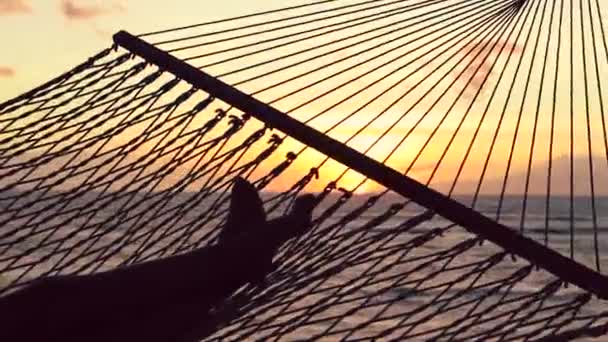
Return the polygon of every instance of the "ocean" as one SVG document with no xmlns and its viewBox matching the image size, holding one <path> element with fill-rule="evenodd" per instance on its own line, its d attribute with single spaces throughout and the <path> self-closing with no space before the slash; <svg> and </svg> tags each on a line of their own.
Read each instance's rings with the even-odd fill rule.
<svg viewBox="0 0 608 342">
<path fill-rule="evenodd" d="M 476 236 L 438 216 L 410 228 L 407 223 L 425 210 L 398 196 L 389 194 L 366 208 L 371 195 L 356 195 L 338 206 L 340 196 L 332 194 L 315 209 L 316 218 L 332 212 L 307 235 L 287 245 L 280 259 L 281 267 L 268 280 L 265 288 L 252 291 L 257 306 L 244 311 L 213 336 L 221 340 L 300 340 L 304 339 L 337 340 L 347 339 L 418 340 L 520 339 L 533 333 L 538 337 L 558 324 L 560 332 L 582 326 L 605 315 L 603 301 L 588 298 L 581 306 L 577 301 L 582 292 L 572 286 L 546 290 L 555 278 L 543 270 L 533 270 L 512 281 L 529 263 L 507 254 L 497 259 L 500 249 L 490 243 L 469 242 Z M 119 194 L 83 193 L 69 201 L 71 193 L 4 193 L 0 201 L 3 208 L 0 244 L 0 286 L 5 287 L 15 281 L 21 284 L 42 274 L 88 273 L 111 269 L 124 263 L 140 262 L 191 249 L 209 239 L 208 232 L 220 222 L 225 203 L 214 212 L 220 217 L 209 218 L 205 213 L 219 201 L 215 195 L 193 205 L 197 193 Z M 596 266 L 595 232 L 601 265 L 606 266 L 608 247 L 604 237 L 608 224 L 608 198 L 596 199 L 596 217 L 594 222 L 589 198 L 575 197 L 572 220 L 569 197 L 551 197 L 549 219 L 545 220 L 546 200 L 543 196 L 528 198 L 523 233 L 544 245 L 547 232 L 547 246 L 566 255 L 572 252 L 576 260 L 592 268 Z M 500 222 L 511 227 L 520 226 L 523 200 L 516 196 L 507 196 L 502 205 Z M 498 196 L 481 196 L 476 206 L 481 213 L 494 218 L 499 202 Z M 276 203 L 276 194 L 264 194 L 269 209 Z M 390 211 L 392 205 L 409 203 L 400 210 Z M 277 206 L 271 217 L 283 213 L 284 206 Z M 460 196 L 459 201 L 470 203 L 472 197 Z"/>
</svg>

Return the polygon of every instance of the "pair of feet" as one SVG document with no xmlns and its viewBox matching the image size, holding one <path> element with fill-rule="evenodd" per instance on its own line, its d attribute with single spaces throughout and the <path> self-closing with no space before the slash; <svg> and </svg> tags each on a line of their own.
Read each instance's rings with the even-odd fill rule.
<svg viewBox="0 0 608 342">
<path fill-rule="evenodd" d="M 312 212 L 317 202 L 315 196 L 309 194 L 297 198 L 294 203 L 289 214 L 272 220 L 267 220 L 263 204 L 258 192 L 254 186 L 242 178 L 236 178 L 232 190 L 230 207 L 226 224 L 219 235 L 219 245 L 229 243 L 234 240 L 244 240 L 249 243 L 258 245 L 263 263 L 263 271 L 257 271 L 252 282 L 259 282 L 270 272 L 276 268 L 272 261 L 277 252 L 279 247 L 287 241 L 302 234 L 310 227 Z"/>
<path fill-rule="evenodd" d="M 231 239 L 245 236 L 249 234 L 269 233 L 271 239 L 282 243 L 305 232 L 311 224 L 311 215 L 317 201 L 315 196 L 309 194 L 297 198 L 289 214 L 272 220 L 267 220 L 262 201 L 255 187 L 251 184 L 242 178 L 237 178 L 234 183 L 231 194 L 231 202 L 226 224 L 219 235 L 219 242 L 222 243 Z"/>
</svg>

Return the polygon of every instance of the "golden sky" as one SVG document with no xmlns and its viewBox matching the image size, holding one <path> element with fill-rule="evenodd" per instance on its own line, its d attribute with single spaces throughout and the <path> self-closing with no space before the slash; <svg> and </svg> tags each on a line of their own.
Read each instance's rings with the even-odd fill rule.
<svg viewBox="0 0 608 342">
<path fill-rule="evenodd" d="M 17 95 L 69 69 L 112 43 L 111 35 L 122 28 L 133 33 L 141 33 L 277 8 L 284 7 L 287 2 L 278 0 L 251 1 L 239 0 L 206 1 L 191 0 L 0 0 L 0 39 L 3 48 L 0 57 L 0 102 Z M 442 127 L 439 136 L 420 158 L 412 170 L 413 176 L 423 181 L 443 150 L 451 132 L 457 125 L 459 114 L 468 106 L 463 100 L 452 117 Z M 433 120 L 422 121 L 419 128 L 406 142 L 405 147 L 388 164 L 398 169 L 410 162 L 436 124 Z M 558 161 L 568 161 L 563 157 L 569 153 L 567 139 L 563 139 L 568 133 L 568 108 L 559 102 L 557 110 L 555 156 Z M 517 108 L 509 108 L 506 121 L 496 146 L 496 166 L 504 165 L 502 158 L 508 154 L 514 129 Z M 372 152 L 379 160 L 399 141 L 404 132 L 413 125 L 414 119 L 423 113 L 418 112 L 409 120 L 403 121 Z M 603 146 L 599 117 L 598 94 L 592 95 L 591 105 L 593 145 L 598 164 L 606 162 L 602 156 Z M 363 149 L 391 122 L 391 116 L 384 116 L 351 143 L 356 148 Z M 459 165 L 465 144 L 460 144 L 445 158 L 443 171 L 434 178 L 439 182 L 448 181 L 453 175 L 453 169 Z M 484 160 L 484 146 L 475 146 L 462 179 L 475 179 Z M 516 173 L 526 169 L 529 138 L 527 134 L 519 143 L 513 164 Z M 480 68 L 469 84 L 472 92 L 478 87 L 485 74 L 490 73 L 490 83 L 497 76 L 484 61 L 474 62 L 472 66 Z M 499 113 L 495 107 L 489 115 L 492 119 L 481 129 L 481 141 L 489 141 Z M 537 133 L 539 141 L 548 141 L 548 107 L 544 104 L 540 119 L 544 128 Z M 586 151 L 584 125 L 578 124 L 576 155 L 585 156 Z M 530 132 L 532 127 L 531 114 L 536 102 L 529 100 L 525 104 L 526 118 L 522 124 L 522 131 Z M 344 125 L 334 132 L 334 137 L 343 140 L 356 129 L 356 122 L 351 125 Z M 473 134 L 479 114 L 475 114 L 472 119 L 465 121 L 461 129 L 465 137 Z M 547 156 L 547 144 L 538 144 L 536 158 L 541 164 L 546 161 L 540 156 Z M 513 50 L 516 55 L 521 53 L 521 42 L 503 42 L 508 50 Z M 601 79 L 608 78 L 608 60 L 600 59 Z M 330 117 L 312 123 L 320 130 L 333 124 Z M 578 110 L 583 107 L 582 87 L 576 87 L 575 94 Z M 449 97 L 433 111 L 438 113 L 445 110 L 450 102 Z M 513 96 L 521 96 L 523 80 L 519 80 Z M 532 89 L 538 89 L 538 72 L 532 78 Z M 581 84 L 581 70 L 576 70 L 574 83 Z M 322 108 L 321 104 L 313 104 L 302 111 Z M 294 103 L 278 103 L 280 109 L 289 108 Z M 567 95 L 567 87 L 560 87 L 560 98 Z M 584 112 L 577 110 L 577 120 L 584 119 Z M 560 163 L 560 170 L 567 170 L 567 164 Z M 357 104 L 351 103 L 344 110 L 355 108 Z M 500 89 L 502 97 L 506 96 L 506 89 Z M 472 70 L 464 69 L 464 75 L 470 74 Z M 382 108 L 381 104 L 367 111 Z M 412 92 L 412 97 L 418 96 L 419 92 Z M 599 97 L 606 98 L 605 90 Z M 564 36 L 565 42 L 571 37 Z M 547 56 L 549 61 L 555 56 Z M 300 1 L 288 4 L 305 3 Z"/>
<path fill-rule="evenodd" d="M 111 45 L 111 35 L 122 28 L 136 34 L 193 23 L 205 22 L 211 19 L 255 12 L 257 8 L 278 8 L 285 3 L 279 0 L 264 0 L 262 5 L 257 1 L 228 0 L 216 1 L 186 0 L 167 1 L 161 0 L 0 0 L 0 40 L 3 48 L 0 57 L 0 101 L 10 98 L 23 92 L 80 63 L 88 57 Z"/>
</svg>

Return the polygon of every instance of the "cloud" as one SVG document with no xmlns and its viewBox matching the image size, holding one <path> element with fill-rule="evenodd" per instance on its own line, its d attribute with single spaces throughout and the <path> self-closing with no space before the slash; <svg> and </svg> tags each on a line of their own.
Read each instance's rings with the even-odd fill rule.
<svg viewBox="0 0 608 342">
<path fill-rule="evenodd" d="M 14 76 L 15 75 L 15 71 L 13 68 L 5 66 L 0 66 L 0 78 L 9 78 Z"/>
<path fill-rule="evenodd" d="M 89 4 L 83 4 L 81 0 L 78 4 L 76 0 L 63 0 L 61 6 L 61 11 L 65 17 L 71 20 L 83 20 L 90 19 L 101 16 L 124 11 L 125 9 L 122 5 L 116 2 L 111 2 L 107 1 L 103 2 L 103 6 L 100 1 L 99 4 L 93 3 L 89 1 L 84 1 Z"/>
<path fill-rule="evenodd" d="M 31 7 L 26 0 L 0 0 L 0 15 L 4 15 L 17 14 L 27 13 L 31 12 Z"/>
<path fill-rule="evenodd" d="M 463 83 L 470 82 L 465 90 L 464 96 L 471 99 L 478 91 L 483 92 L 483 88 L 487 86 L 491 77 L 494 73 L 493 64 L 499 57 L 508 55 L 517 56 L 521 54 L 522 50 L 520 46 L 514 43 L 506 41 L 498 41 L 490 53 L 488 54 L 487 48 L 493 45 L 493 42 L 482 42 L 478 46 L 471 45 L 469 49 L 464 49 L 461 53 L 466 55 L 466 58 L 460 63 L 468 65 L 463 69 L 452 71 L 452 76 L 458 78 L 458 81 Z"/>
</svg>

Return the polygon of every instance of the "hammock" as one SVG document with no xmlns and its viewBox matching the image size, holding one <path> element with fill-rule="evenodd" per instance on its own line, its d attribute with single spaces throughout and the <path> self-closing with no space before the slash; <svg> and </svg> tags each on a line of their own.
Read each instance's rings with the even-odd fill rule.
<svg viewBox="0 0 608 342">
<path fill-rule="evenodd" d="M 259 13 L 134 36 L 124 31 L 114 35 L 115 45 L 55 79 L 0 106 L 0 296 L 9 293 L 40 277 L 61 274 L 86 274 L 169 256 L 213 243 L 224 222 L 232 179 L 244 176 L 261 189 L 269 215 L 281 215 L 300 192 L 315 191 L 322 200 L 316 209 L 313 230 L 280 250 L 278 269 L 261 285 L 244 287 L 214 312 L 215 330 L 199 333 L 209 340 L 379 339 L 388 340 L 559 340 L 606 334 L 608 319 L 603 300 L 608 298 L 608 280 L 602 273 L 602 227 L 608 153 L 603 107 L 608 57 L 599 1 L 367 0 L 324 0 Z M 560 169 L 566 151 L 567 171 Z"/>
</svg>

